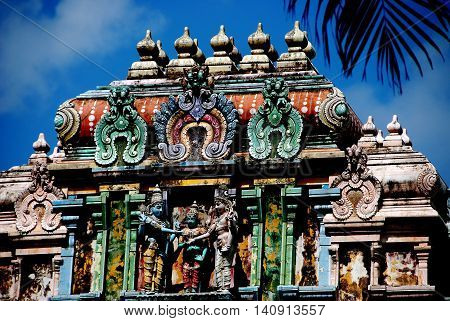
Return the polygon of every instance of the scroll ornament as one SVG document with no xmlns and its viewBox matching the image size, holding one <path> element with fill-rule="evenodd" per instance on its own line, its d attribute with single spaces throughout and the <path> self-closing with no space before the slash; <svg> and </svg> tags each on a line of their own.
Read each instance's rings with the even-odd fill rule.
<svg viewBox="0 0 450 321">
<path fill-rule="evenodd" d="M 75 108 L 71 100 L 68 100 L 61 104 L 56 113 L 54 121 L 55 127 L 58 137 L 61 142 L 63 146 L 66 146 L 71 139 L 76 135 L 80 128 L 81 119 L 79 114 Z"/>
<path fill-rule="evenodd" d="M 128 165 L 136 164 L 143 160 L 147 138 L 147 125 L 143 118 L 140 116 L 134 107 L 134 96 L 130 94 L 129 88 L 125 86 L 121 86 L 111 88 L 108 100 L 110 107 L 109 113 L 104 114 L 96 127 L 94 136 L 96 145 L 95 160 L 99 165 L 108 166 L 113 165 L 118 159 L 119 152 L 122 154 L 122 160 L 118 160 Z M 116 140 L 120 137 L 125 138 L 126 143 L 125 147 L 120 147 Z"/>
<path fill-rule="evenodd" d="M 381 184 L 378 179 L 371 175 L 367 167 L 367 155 L 363 153 L 360 147 L 354 145 L 351 147 L 347 148 L 347 168 L 332 182 L 331 187 L 336 187 L 341 189 L 341 199 L 335 202 L 332 202 L 333 214 L 338 220 L 346 220 L 352 215 L 356 215 L 363 220 L 367 220 L 371 218 L 376 214 L 381 193 Z"/>
<path fill-rule="evenodd" d="M 42 229 L 48 232 L 52 232 L 58 228 L 61 220 L 61 213 L 53 213 L 53 208 L 52 201 L 66 197 L 61 190 L 53 185 L 54 178 L 50 177 L 46 164 L 37 162 L 34 166 L 31 173 L 32 181 L 31 185 L 20 195 L 15 204 L 16 220 L 16 227 L 19 232 L 24 233 L 28 233 L 35 229 L 39 220 Z"/>
<path fill-rule="evenodd" d="M 236 128 L 238 118 L 237 112 L 232 103 L 221 93 L 217 94 L 212 92 L 213 84 L 213 78 L 209 76 L 209 67 L 196 65 L 190 69 L 184 71 L 184 77 L 182 81 L 183 93 L 176 98 L 170 95 L 168 102 L 161 105 L 161 111 L 156 112 L 154 123 L 160 158 L 167 162 L 178 162 L 188 160 L 205 160 L 209 161 L 223 159 L 229 154 Z"/>
<path fill-rule="evenodd" d="M 349 107 L 346 101 L 344 94 L 337 88 L 333 86 L 332 91 L 322 103 L 319 108 L 319 118 L 326 126 L 335 131 L 339 131 L 348 126 L 349 124 Z"/>
<path fill-rule="evenodd" d="M 284 159 L 289 159 L 296 156 L 300 149 L 300 141 L 303 128 L 303 123 L 300 115 L 296 109 L 294 109 L 288 97 L 288 88 L 285 84 L 282 78 L 273 78 L 265 81 L 263 92 L 264 104 L 260 106 L 257 112 L 253 115 L 248 124 L 248 134 L 250 141 L 250 146 L 249 151 L 251 156 L 256 159 L 265 159 L 271 157 L 280 157 Z M 279 131 L 281 138 L 277 142 L 272 134 Z M 276 148 L 275 152 L 271 151 Z"/>
</svg>

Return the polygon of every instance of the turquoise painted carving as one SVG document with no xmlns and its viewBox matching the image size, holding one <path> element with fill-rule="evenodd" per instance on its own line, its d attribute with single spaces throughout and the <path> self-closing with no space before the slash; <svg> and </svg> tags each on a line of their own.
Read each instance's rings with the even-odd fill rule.
<svg viewBox="0 0 450 321">
<path fill-rule="evenodd" d="M 249 151 L 251 156 L 256 159 L 262 159 L 280 157 L 284 159 L 289 159 L 296 156 L 300 148 L 300 140 L 303 127 L 303 123 L 300 114 L 293 107 L 288 96 L 288 89 L 282 78 L 273 78 L 265 81 L 263 92 L 264 102 L 250 120 L 248 126 L 248 134 L 250 141 L 250 146 Z M 278 132 L 280 137 L 273 135 Z"/>
<path fill-rule="evenodd" d="M 94 136 L 96 145 L 95 161 L 100 165 L 107 166 L 113 165 L 116 161 L 130 165 L 138 163 L 143 159 L 145 151 L 145 147 L 147 139 L 147 124 L 134 108 L 134 96 L 130 94 L 128 87 L 124 86 L 110 88 L 111 92 L 108 98 L 110 109 L 101 119 L 96 127 Z M 125 142 L 121 144 L 118 138 L 122 138 Z M 121 154 L 122 159 L 118 160 L 118 154 Z"/>
</svg>

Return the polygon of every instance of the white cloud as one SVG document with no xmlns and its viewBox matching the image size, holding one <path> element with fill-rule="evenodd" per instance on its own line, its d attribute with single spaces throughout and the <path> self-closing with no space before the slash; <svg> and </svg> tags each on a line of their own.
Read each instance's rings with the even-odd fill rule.
<svg viewBox="0 0 450 321">
<path fill-rule="evenodd" d="M 144 34 L 145 28 L 151 25 L 153 30 L 164 27 L 165 19 L 161 13 L 137 6 L 133 0 L 117 0 L 113 1 L 103 0 L 62 0 L 58 3 L 52 16 L 42 12 L 42 1 L 31 0 L 16 9 L 28 16 L 43 28 L 60 39 L 70 47 L 75 49 L 93 61 L 97 61 L 122 47 L 126 38 Z M 51 76 L 52 71 L 60 71 L 74 65 L 84 59 L 75 52 L 18 14 L 8 9 L 10 13 L 0 24 L 2 32 L 0 40 L 0 74 L 3 80 L 0 86 L 0 113 L 16 108 L 24 102 L 24 95 L 34 94 L 42 98 L 50 94 L 59 86 Z"/>
</svg>

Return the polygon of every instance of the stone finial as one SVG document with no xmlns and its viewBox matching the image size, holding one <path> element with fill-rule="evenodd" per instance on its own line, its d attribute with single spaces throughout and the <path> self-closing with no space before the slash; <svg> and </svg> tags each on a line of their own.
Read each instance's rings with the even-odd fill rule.
<svg viewBox="0 0 450 321">
<path fill-rule="evenodd" d="M 257 30 L 248 37 L 248 43 L 251 49 L 251 53 L 254 54 L 259 54 L 263 53 L 269 49 L 270 47 L 270 35 L 263 32 L 263 28 L 262 23 L 258 23 Z"/>
<path fill-rule="evenodd" d="M 234 37 L 230 36 L 229 38 L 232 46 L 232 49 L 229 55 L 231 59 L 236 65 L 239 64 L 242 59 L 242 56 L 238 49 L 235 45 Z"/>
<path fill-rule="evenodd" d="M 34 163 L 38 160 L 43 160 L 41 161 L 47 162 L 48 159 L 47 154 L 50 150 L 50 147 L 45 138 L 45 137 L 44 133 L 40 133 L 37 140 L 34 142 L 32 146 L 33 146 L 34 152 L 29 158 L 29 162 L 30 164 Z"/>
<path fill-rule="evenodd" d="M 308 41 L 308 45 L 302 50 L 311 61 L 314 57 L 315 59 L 316 53 L 315 48 L 313 46 L 310 41 Z"/>
<path fill-rule="evenodd" d="M 194 61 L 200 65 L 204 63 L 206 58 L 202 50 L 199 48 L 198 44 L 198 40 L 196 37 L 194 40 L 194 43 L 197 49 L 196 53 L 193 56 Z"/>
<path fill-rule="evenodd" d="M 298 70 L 313 70 L 310 61 L 307 60 L 308 55 L 305 51 L 308 46 L 309 42 L 307 38 L 307 33 L 299 29 L 299 21 L 295 21 L 294 28 L 285 35 L 285 41 L 288 47 L 288 52 L 282 54 L 278 60 L 277 69 L 281 71 Z"/>
<path fill-rule="evenodd" d="M 368 120 L 367 121 L 362 127 L 363 134 L 366 136 L 375 136 L 377 133 L 377 129 L 373 121 L 373 116 L 368 116 Z"/>
<path fill-rule="evenodd" d="M 363 136 L 359 139 L 358 144 L 358 146 L 369 148 L 372 147 L 376 147 L 377 145 L 376 134 L 377 136 L 377 129 L 374 123 L 373 118 L 372 116 L 368 116 L 368 120 L 367 121 L 362 127 Z"/>
<path fill-rule="evenodd" d="M 44 133 L 40 133 L 37 140 L 32 145 L 35 152 L 35 154 L 39 154 L 48 153 L 50 149 L 50 147 L 45 138 L 45 137 Z"/>
<path fill-rule="evenodd" d="M 236 71 L 237 69 L 231 57 L 232 50 L 235 48 L 230 38 L 225 33 L 225 29 L 223 25 L 221 25 L 218 34 L 211 38 L 210 44 L 214 51 L 214 56 L 207 59 L 205 63 L 209 68 L 210 74 L 224 74 Z"/>
<path fill-rule="evenodd" d="M 164 75 L 158 63 L 159 49 L 156 43 L 152 39 L 150 30 L 147 30 L 146 35 L 142 40 L 138 42 L 136 48 L 138 52 L 140 57 L 140 61 L 134 62 L 130 68 L 128 74 L 128 79 L 135 79 L 154 78 Z"/>
<path fill-rule="evenodd" d="M 217 57 L 221 57 L 225 56 L 231 52 L 233 44 L 232 44 L 230 39 L 226 34 L 224 25 L 221 25 L 218 34 L 211 38 L 210 44 L 212 48 L 214 51 L 214 56 Z"/>
<path fill-rule="evenodd" d="M 178 58 L 188 58 L 193 56 L 197 51 L 197 49 L 194 41 L 190 36 L 190 32 L 188 27 L 185 27 L 184 30 L 183 35 L 175 40 L 174 45 L 175 48 L 178 54 Z"/>
<path fill-rule="evenodd" d="M 146 36 L 142 40 L 138 42 L 136 48 L 140 56 L 141 61 L 154 60 L 157 56 L 159 54 L 157 44 L 152 40 L 151 36 L 151 32 L 152 31 L 148 30 L 146 32 Z"/>
<path fill-rule="evenodd" d="M 403 144 L 407 146 L 412 146 L 412 143 L 409 136 L 407 134 L 407 130 L 408 129 L 404 128 L 403 129 L 401 136 Z"/>
<path fill-rule="evenodd" d="M 398 121 L 398 119 L 397 115 L 393 115 L 392 121 L 387 125 L 387 129 L 389 133 L 389 135 L 385 137 L 383 144 L 384 147 L 399 147 L 403 146 L 403 143 L 401 135 L 402 133 L 402 129 L 401 125 Z"/>
<path fill-rule="evenodd" d="M 58 140 L 57 144 L 54 148 L 53 152 L 49 157 L 54 163 L 58 163 L 62 161 L 65 157 L 65 153 L 63 149 L 62 148 L 62 144 L 60 140 Z"/>
<path fill-rule="evenodd" d="M 184 69 L 193 67 L 195 64 L 194 56 L 197 53 L 198 49 L 194 41 L 190 36 L 189 28 L 185 26 L 184 31 L 182 36 L 175 40 L 174 45 L 178 55 L 178 59 L 172 59 L 167 66 L 167 77 L 175 78 L 183 75 Z"/>
<path fill-rule="evenodd" d="M 243 71 L 250 72 L 263 72 L 272 71 L 274 68 L 272 63 L 270 59 L 267 54 L 270 48 L 270 35 L 263 32 L 263 28 L 261 23 L 259 23 L 256 31 L 248 37 L 248 43 L 251 49 L 251 55 L 245 55 L 241 62 L 240 66 Z"/>
<path fill-rule="evenodd" d="M 158 64 L 162 67 L 166 67 L 169 62 L 169 58 L 165 51 L 163 49 L 161 40 L 157 40 L 157 45 L 159 52 L 159 54 L 157 60 Z"/>
<path fill-rule="evenodd" d="M 267 55 L 271 61 L 277 61 L 277 60 L 279 57 L 279 55 L 277 51 L 273 45 L 274 44 L 271 44 L 269 50 L 267 51 Z"/>
<path fill-rule="evenodd" d="M 388 132 L 389 130 L 389 135 L 400 135 L 402 131 L 402 129 L 401 125 L 398 121 L 398 117 L 397 115 L 393 115 L 393 119 L 392 120 L 387 126 Z"/>
<path fill-rule="evenodd" d="M 376 137 L 376 141 L 379 146 L 382 146 L 384 141 L 383 133 L 382 130 L 378 130 L 378 133 Z"/>
<path fill-rule="evenodd" d="M 285 41 L 288 47 L 288 52 L 301 52 L 308 44 L 308 40 L 306 36 L 305 32 L 301 31 L 299 27 L 299 21 L 295 21 L 294 24 L 294 28 L 285 35 Z"/>
</svg>

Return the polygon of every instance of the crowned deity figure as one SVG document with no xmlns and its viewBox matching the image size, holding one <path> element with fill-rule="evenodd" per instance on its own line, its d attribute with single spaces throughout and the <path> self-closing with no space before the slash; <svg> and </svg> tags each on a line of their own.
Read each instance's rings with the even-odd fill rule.
<svg viewBox="0 0 450 321">
<path fill-rule="evenodd" d="M 199 291 L 200 275 L 201 268 L 205 258 L 208 248 L 205 240 L 197 240 L 193 242 L 188 241 L 207 232 L 206 228 L 201 223 L 199 217 L 200 208 L 195 201 L 188 209 L 185 217 L 182 223 L 182 235 L 179 240 L 178 249 L 182 250 L 182 258 L 183 260 L 182 271 L 184 287 L 184 293 L 194 293 Z"/>
<path fill-rule="evenodd" d="M 162 289 L 164 266 L 167 260 L 167 255 L 169 243 L 177 235 L 183 232 L 168 228 L 170 225 L 166 217 L 163 205 L 162 191 L 157 186 L 152 194 L 150 204 L 140 206 L 140 211 L 139 218 L 141 225 L 141 233 L 144 234 L 143 262 L 144 276 L 144 290 L 148 292 L 160 292 Z"/>
<path fill-rule="evenodd" d="M 215 195 L 214 204 L 209 211 L 210 224 L 207 232 L 201 235 L 195 237 L 188 240 L 188 244 L 192 244 L 206 238 L 212 238 L 215 253 L 214 276 L 214 287 L 219 291 L 226 291 L 233 287 L 233 272 L 236 250 L 237 221 L 238 217 L 237 213 L 234 209 L 234 202 L 230 200 L 228 193 L 228 188 L 225 186 L 220 186 L 217 190 Z"/>
</svg>

